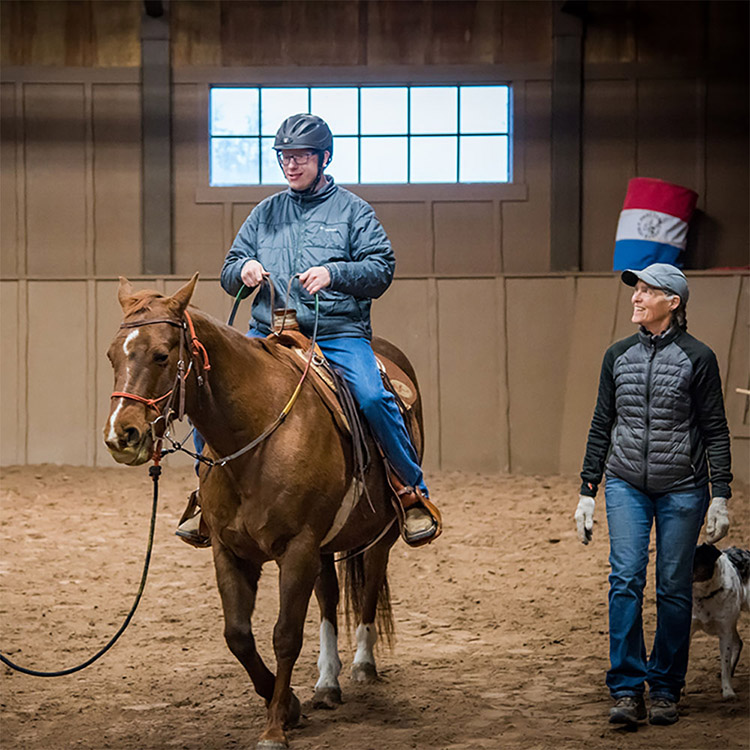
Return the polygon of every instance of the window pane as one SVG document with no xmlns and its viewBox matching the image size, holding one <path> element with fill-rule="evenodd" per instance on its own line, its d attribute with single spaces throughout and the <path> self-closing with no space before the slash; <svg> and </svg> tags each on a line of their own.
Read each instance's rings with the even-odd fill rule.
<svg viewBox="0 0 750 750">
<path fill-rule="evenodd" d="M 507 86 L 471 86 L 460 88 L 461 113 L 460 122 L 460 133 L 508 133 L 508 112 L 509 90 Z"/>
<path fill-rule="evenodd" d="M 330 172 L 335 178 L 338 183 L 345 184 L 354 184 L 359 181 L 358 170 L 358 139 L 355 137 L 346 137 L 344 138 L 336 136 L 334 139 L 334 154 Z"/>
<path fill-rule="evenodd" d="M 424 134 L 457 133 L 457 87 L 413 87 L 411 90 L 410 133 Z"/>
<path fill-rule="evenodd" d="M 350 88 L 315 88 L 311 90 L 312 103 L 311 112 L 325 119 L 334 135 L 356 135 L 358 131 L 358 89 Z"/>
<path fill-rule="evenodd" d="M 232 185 L 258 185 L 258 140 L 253 138 L 214 138 L 211 142 L 211 170 L 210 184 L 215 186 Z"/>
<path fill-rule="evenodd" d="M 378 134 L 398 134 L 407 132 L 407 88 L 391 87 L 362 87 L 361 92 L 361 133 L 373 135 Z"/>
<path fill-rule="evenodd" d="M 457 136 L 447 137 L 412 137 L 411 142 L 411 157 L 410 182 L 419 183 L 427 182 L 432 183 L 457 182 Z"/>
<path fill-rule="evenodd" d="M 508 136 L 461 136 L 460 141 L 460 154 L 459 177 L 460 182 L 508 182 Z"/>
<path fill-rule="evenodd" d="M 360 183 L 405 183 L 407 179 L 407 137 L 392 137 L 370 138 L 362 137 L 361 142 L 361 172 Z"/>
<path fill-rule="evenodd" d="M 286 180 L 277 159 L 277 152 L 272 148 L 275 138 L 261 138 L 261 184 L 268 185 L 286 185 Z"/>
<path fill-rule="evenodd" d="M 258 135 L 258 88 L 211 88 L 211 104 L 210 108 L 211 130 L 211 135 Z"/>
<path fill-rule="evenodd" d="M 274 136 L 282 122 L 288 117 L 295 114 L 308 112 L 308 88 L 263 88 L 261 92 L 261 134 L 265 136 Z"/>
</svg>

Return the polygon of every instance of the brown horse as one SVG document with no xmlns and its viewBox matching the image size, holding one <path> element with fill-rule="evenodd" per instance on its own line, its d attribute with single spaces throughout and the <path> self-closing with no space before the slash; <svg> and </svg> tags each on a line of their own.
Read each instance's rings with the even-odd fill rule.
<svg viewBox="0 0 750 750">
<path fill-rule="evenodd" d="M 347 594 L 357 626 L 352 678 L 368 682 L 376 676 L 373 648 L 377 637 L 376 614 L 382 631 L 391 633 L 392 623 L 386 571 L 390 548 L 399 535 L 382 461 L 373 461 L 365 477 L 370 501 L 352 497 L 354 462 L 350 437 L 341 433 L 316 391 L 306 383 L 284 423 L 256 447 L 223 466 L 201 467 L 200 492 L 204 518 L 210 530 L 216 574 L 224 613 L 226 644 L 248 672 L 257 693 L 267 701 L 267 723 L 256 748 L 274 750 L 288 747 L 285 728 L 296 723 L 301 707 L 290 686 L 293 667 L 302 646 L 303 627 L 311 594 L 315 591 L 321 614 L 319 671 L 313 704 L 332 707 L 341 701 L 336 613 L 340 595 L 333 553 L 357 549 L 382 536 L 372 547 L 347 562 Z M 225 457 L 247 445 L 277 419 L 299 381 L 299 373 L 272 354 L 273 341 L 248 338 L 189 305 L 198 274 L 169 298 L 154 291 L 134 292 L 128 280 L 121 278 L 118 296 L 125 318 L 107 353 L 115 373 L 115 392 L 104 433 L 107 446 L 117 462 L 138 466 L 151 459 L 157 439 L 164 434 L 172 407 L 184 398 L 185 412 L 206 440 L 208 456 Z M 273 635 L 277 674 L 269 670 L 256 650 L 251 624 L 261 567 L 272 559 L 279 568 L 279 612 Z M 397 363 L 416 382 L 412 366 L 398 350 L 386 342 L 375 340 L 372 345 Z M 421 407 L 418 399 L 414 411 L 421 437 Z M 379 455 L 371 444 L 371 456 Z"/>
</svg>

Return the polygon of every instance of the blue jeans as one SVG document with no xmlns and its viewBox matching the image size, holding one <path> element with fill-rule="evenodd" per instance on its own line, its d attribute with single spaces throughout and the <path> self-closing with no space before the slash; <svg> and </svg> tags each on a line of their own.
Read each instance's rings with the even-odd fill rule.
<svg viewBox="0 0 750 750">
<path fill-rule="evenodd" d="M 417 455 L 406 428 L 394 396 L 384 388 L 381 377 L 370 342 L 363 338 L 335 338 L 317 342 L 325 357 L 341 375 L 348 385 L 374 436 L 395 472 L 404 483 L 419 487 L 425 495 L 429 496 Z M 194 437 L 197 452 L 201 454 L 205 441 L 196 430 Z M 251 327 L 247 334 L 252 339 L 264 335 Z"/>
<path fill-rule="evenodd" d="M 609 577 L 610 669 L 607 674 L 606 683 L 613 697 L 644 694 L 644 683 L 648 681 L 651 697 L 664 697 L 677 702 L 684 683 L 688 662 L 692 606 L 692 569 L 695 547 L 709 501 L 707 486 L 687 491 L 658 494 L 645 494 L 623 480 L 608 475 L 605 490 L 607 516 L 609 529 L 611 573 Z M 647 662 L 642 623 L 642 607 L 647 568 L 650 531 L 654 520 L 656 525 L 656 583 L 657 625 L 652 652 Z"/>
</svg>

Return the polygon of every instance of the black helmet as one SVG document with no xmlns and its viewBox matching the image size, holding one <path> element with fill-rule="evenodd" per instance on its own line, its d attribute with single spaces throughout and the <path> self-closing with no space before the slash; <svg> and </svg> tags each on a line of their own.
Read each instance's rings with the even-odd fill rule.
<svg viewBox="0 0 750 750">
<path fill-rule="evenodd" d="M 329 127 L 323 119 L 315 115 L 306 113 L 300 113 L 288 117 L 281 125 L 277 131 L 273 148 L 278 151 L 280 150 L 306 148 L 322 152 L 327 150 L 332 158 L 333 152 L 333 136 Z"/>
</svg>

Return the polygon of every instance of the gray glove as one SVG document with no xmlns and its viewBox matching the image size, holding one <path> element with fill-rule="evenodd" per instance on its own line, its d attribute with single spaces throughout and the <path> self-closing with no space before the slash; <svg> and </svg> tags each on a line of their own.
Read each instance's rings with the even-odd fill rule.
<svg viewBox="0 0 750 750">
<path fill-rule="evenodd" d="M 580 542 L 586 545 L 592 540 L 593 518 L 595 507 L 595 501 L 593 497 L 580 495 L 578 505 L 574 515 L 577 529 L 577 535 Z"/>
<path fill-rule="evenodd" d="M 714 497 L 711 502 L 707 512 L 706 529 L 706 541 L 711 544 L 715 543 L 724 537 L 728 533 L 730 522 L 727 506 L 727 499 L 722 497 Z"/>
</svg>

